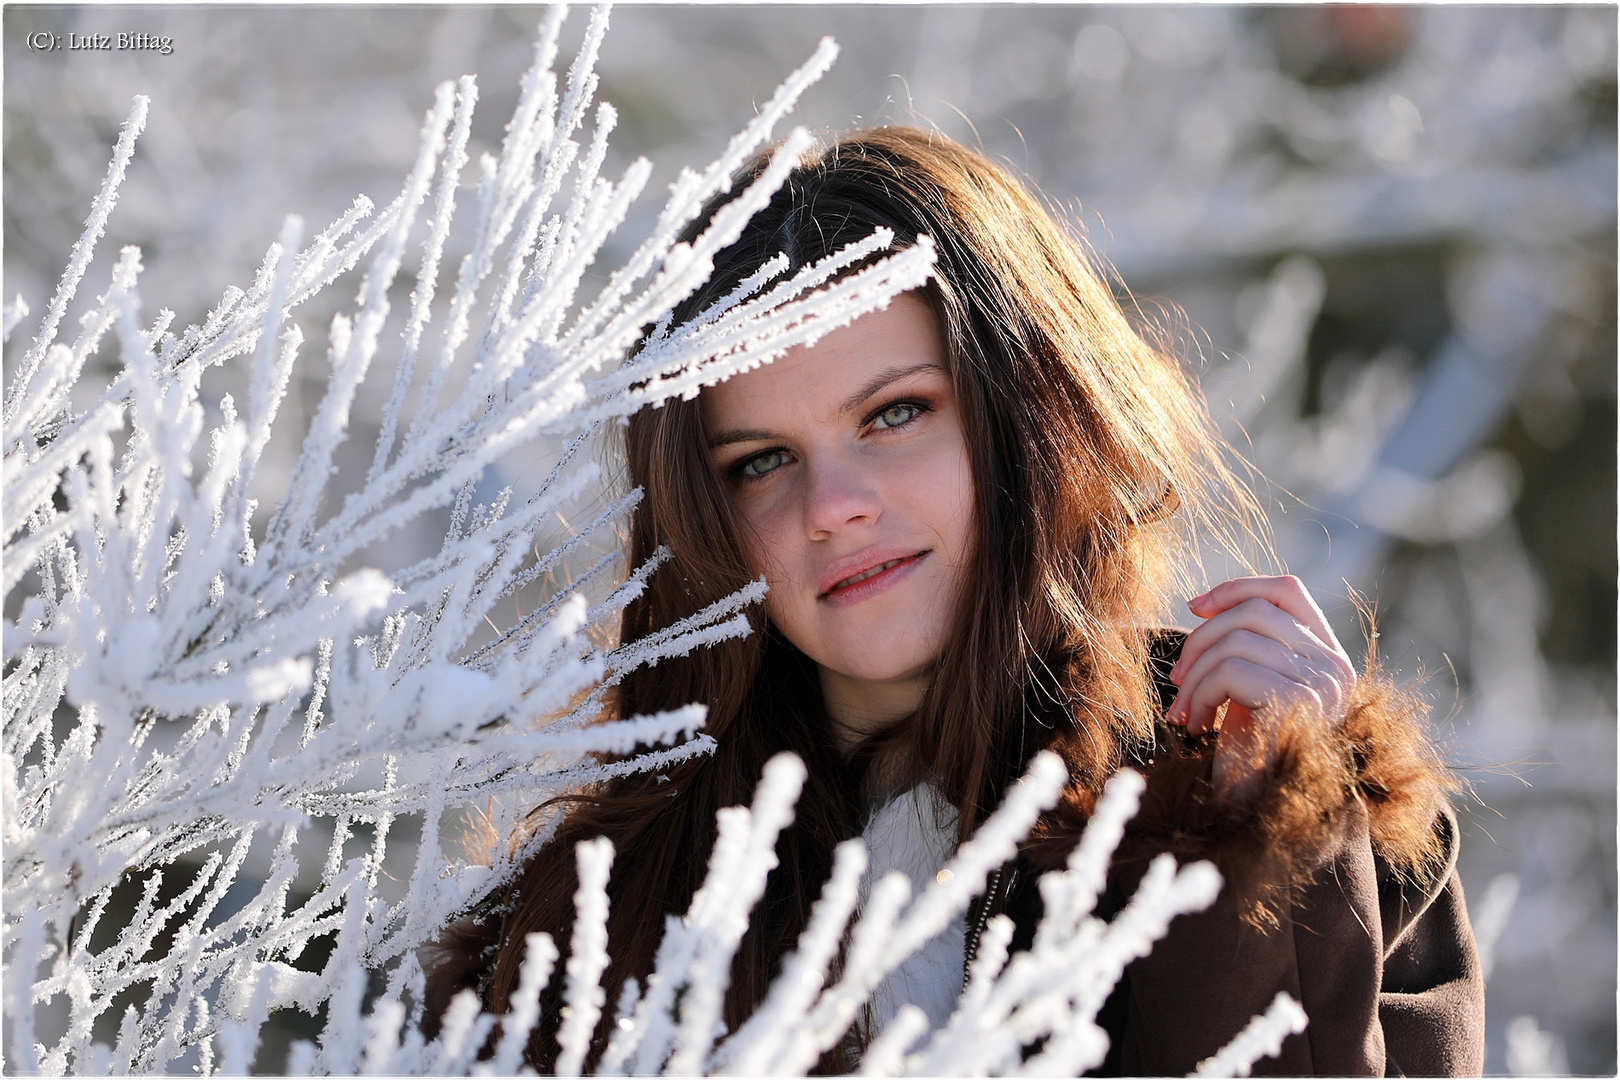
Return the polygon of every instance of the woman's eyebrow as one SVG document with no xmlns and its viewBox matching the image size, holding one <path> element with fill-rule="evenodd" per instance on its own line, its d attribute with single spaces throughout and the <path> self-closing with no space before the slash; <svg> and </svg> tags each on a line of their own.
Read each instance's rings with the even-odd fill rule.
<svg viewBox="0 0 1620 1080">
<path fill-rule="evenodd" d="M 839 408 L 840 415 L 853 411 L 869 398 L 891 384 L 915 373 L 932 368 L 944 372 L 944 368 L 938 362 L 926 361 L 907 367 L 892 367 L 881 372 L 872 380 L 845 400 Z"/>
<path fill-rule="evenodd" d="M 744 442 L 761 441 L 769 441 L 776 437 L 772 433 L 760 430 L 732 430 L 722 432 L 708 440 L 707 446 L 710 451 L 726 445 Z"/>
</svg>

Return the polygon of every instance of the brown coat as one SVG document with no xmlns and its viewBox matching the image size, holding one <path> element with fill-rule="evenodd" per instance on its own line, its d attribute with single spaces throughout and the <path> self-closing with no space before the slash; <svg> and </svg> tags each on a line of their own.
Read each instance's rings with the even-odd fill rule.
<svg viewBox="0 0 1620 1080">
<path fill-rule="evenodd" d="M 1260 797 L 1246 806 L 1223 803 L 1210 784 L 1211 739 L 1190 740 L 1161 725 L 1156 743 L 1137 763 L 1149 780 L 1141 811 L 1127 830 L 1098 913 L 1109 918 L 1125 905 L 1153 855 L 1170 850 L 1180 859 L 1210 858 L 1228 882 L 1210 909 L 1176 919 L 1151 954 L 1131 964 L 1098 1017 L 1112 1044 L 1099 1075 L 1185 1075 L 1228 1042 L 1283 989 L 1302 1004 L 1310 1020 L 1306 1031 L 1286 1040 L 1279 1056 L 1257 1062 L 1256 1075 L 1480 1075 L 1484 1048 L 1484 980 L 1456 868 L 1459 830 L 1445 795 L 1451 783 L 1423 734 L 1421 704 L 1374 674 L 1360 684 L 1346 720 L 1333 728 L 1306 720 L 1286 729 Z M 969 917 L 969 958 L 984 920 L 998 910 L 1011 915 L 1017 928 L 1012 947 L 1028 947 L 1041 913 L 1036 870 L 1024 856 L 1000 871 Z"/>
</svg>

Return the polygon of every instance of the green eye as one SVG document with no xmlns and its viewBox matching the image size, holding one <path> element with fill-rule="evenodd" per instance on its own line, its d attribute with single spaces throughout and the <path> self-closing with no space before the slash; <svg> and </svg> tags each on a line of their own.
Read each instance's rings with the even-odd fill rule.
<svg viewBox="0 0 1620 1080">
<path fill-rule="evenodd" d="M 787 454 L 781 450 L 772 450 L 754 456 L 743 463 L 738 471 L 739 475 L 746 477 L 758 477 L 766 475 L 786 462 Z"/>
<path fill-rule="evenodd" d="M 883 428 L 898 428 L 910 422 L 919 415 L 920 409 L 915 405 L 907 403 L 898 403 L 885 409 L 873 420 L 876 425 Z"/>
</svg>

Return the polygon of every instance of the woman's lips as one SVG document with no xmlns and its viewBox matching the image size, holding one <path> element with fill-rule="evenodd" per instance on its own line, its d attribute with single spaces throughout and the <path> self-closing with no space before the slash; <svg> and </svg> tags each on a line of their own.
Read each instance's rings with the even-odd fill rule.
<svg viewBox="0 0 1620 1080">
<path fill-rule="evenodd" d="M 909 575 L 929 552 L 925 551 L 891 558 L 838 580 L 818 598 L 836 606 L 844 606 L 861 602 L 885 591 Z"/>
</svg>

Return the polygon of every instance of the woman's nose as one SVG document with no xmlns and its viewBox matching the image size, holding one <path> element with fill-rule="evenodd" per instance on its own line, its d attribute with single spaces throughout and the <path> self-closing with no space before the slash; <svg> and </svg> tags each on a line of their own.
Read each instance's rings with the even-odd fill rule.
<svg viewBox="0 0 1620 1080">
<path fill-rule="evenodd" d="M 805 517 L 807 535 L 812 539 L 826 539 L 851 526 L 875 523 L 882 512 L 882 503 L 878 487 L 855 463 L 843 461 L 824 463 L 807 470 Z"/>
</svg>

